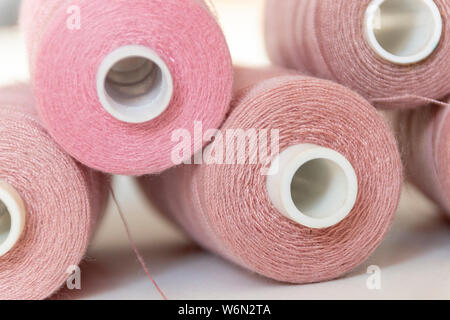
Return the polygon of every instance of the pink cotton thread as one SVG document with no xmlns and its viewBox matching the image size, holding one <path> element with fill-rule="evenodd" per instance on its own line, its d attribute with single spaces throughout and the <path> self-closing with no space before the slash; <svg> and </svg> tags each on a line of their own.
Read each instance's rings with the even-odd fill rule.
<svg viewBox="0 0 450 320">
<path fill-rule="evenodd" d="M 397 64 L 380 57 L 368 42 L 364 27 L 366 10 L 373 0 L 350 1 L 338 0 L 268 0 L 266 18 L 266 38 L 269 55 L 275 64 L 303 71 L 319 77 L 336 81 L 358 92 L 378 107 L 392 109 L 419 107 L 424 103 L 415 97 L 441 100 L 450 93 L 450 88 L 450 2 L 446 0 L 435 0 L 431 3 L 437 5 L 442 21 L 442 32 L 438 45 L 429 56 L 418 62 L 404 65 Z M 399 36 L 396 29 L 389 31 L 391 37 Z M 390 44 L 400 44 L 402 39 L 394 40 Z M 421 39 L 426 37 L 422 35 L 416 38 Z M 420 5 L 426 1 L 418 1 Z M 424 23 L 423 18 L 419 23 Z M 417 12 L 423 12 L 422 8 Z"/>
<path fill-rule="evenodd" d="M 63 286 L 69 275 L 68 268 L 79 264 L 86 252 L 90 239 L 103 212 L 108 196 L 109 179 L 102 174 L 89 170 L 75 161 L 64 152 L 44 130 L 33 109 L 30 88 L 23 86 L 0 89 L 0 179 L 6 182 L 16 189 L 25 204 L 26 224 L 20 241 L 7 253 L 0 257 L 0 299 L 42 299 L 47 298 Z"/>
<path fill-rule="evenodd" d="M 149 270 L 146 264 L 135 243 L 128 226 L 125 216 L 122 211 L 115 195 L 114 190 L 110 187 L 111 194 L 113 200 L 116 205 L 118 211 L 128 237 L 131 246 L 136 255 L 138 260 L 146 275 L 153 284 L 164 301 L 168 299 L 157 283 L 151 275 Z"/>
<path fill-rule="evenodd" d="M 131 175 L 138 175 L 160 172 L 172 166 L 171 152 L 176 142 L 171 141 L 171 133 L 177 129 L 193 130 L 193 121 L 202 121 L 203 128 L 216 128 L 222 123 L 231 99 L 232 75 L 231 57 L 223 34 L 216 20 L 202 0 L 135 0 L 131 1 L 107 0 L 82 0 L 75 2 L 68 0 L 28 0 L 23 3 L 21 20 L 27 43 L 33 88 L 40 117 L 51 135 L 68 153 L 87 166 L 109 173 Z M 125 65 L 114 65 L 107 74 L 104 87 L 98 85 L 99 74 L 106 60 L 125 47 L 131 47 L 131 52 L 137 48 L 155 58 L 152 63 L 128 60 L 128 64 L 135 64 L 135 68 Z M 152 119 L 141 123 L 131 123 L 120 120 L 113 115 L 122 103 L 131 106 L 120 109 L 125 116 L 139 122 L 141 109 L 154 114 Z M 79 26 L 70 25 L 73 13 L 79 13 Z M 114 100 L 110 110 L 105 109 L 101 95 L 106 102 Z M 152 104 L 153 108 L 141 108 L 142 103 Z M 126 48 L 117 54 L 130 55 Z M 192 144 L 192 152 L 197 151 L 199 146 Z M 73 6 L 77 7 L 72 12 L 67 10 Z M 133 87 L 134 92 L 129 92 L 129 87 Z"/>
<path fill-rule="evenodd" d="M 450 106 L 427 105 L 422 108 L 398 113 L 395 116 L 394 127 L 396 130 L 403 155 L 408 179 L 412 182 L 431 199 L 436 203 L 450 216 Z"/>
<path fill-rule="evenodd" d="M 295 75 L 281 75 L 280 70 L 255 70 L 237 69 L 235 73 L 235 94 L 230 113 L 221 130 L 258 128 L 280 129 L 280 151 L 291 145 L 307 143 L 318 145 L 336 150 L 346 157 L 354 167 L 357 176 L 359 189 L 356 203 L 348 217 L 333 227 L 322 229 L 312 229 L 293 222 L 276 210 L 269 199 L 266 187 L 266 176 L 261 174 L 262 165 L 228 165 L 222 164 L 184 165 L 170 169 L 161 175 L 141 178 L 140 182 L 147 195 L 161 211 L 167 214 L 202 246 L 252 271 L 276 280 L 294 283 L 308 283 L 328 280 L 344 275 L 364 261 L 375 249 L 387 233 L 398 205 L 402 182 L 402 167 L 396 142 L 387 124 L 368 102 L 348 89 L 328 81 Z M 214 149 L 216 140 L 209 146 Z"/>
</svg>

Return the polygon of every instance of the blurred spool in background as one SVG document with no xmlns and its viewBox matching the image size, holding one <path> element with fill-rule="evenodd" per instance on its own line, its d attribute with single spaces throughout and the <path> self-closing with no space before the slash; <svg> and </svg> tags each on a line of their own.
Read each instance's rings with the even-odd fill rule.
<svg viewBox="0 0 450 320">
<path fill-rule="evenodd" d="M 450 22 L 450 3 L 446 0 L 373 0 L 351 1 L 320 0 L 288 0 L 284 1 L 268 0 L 266 11 L 266 42 L 270 58 L 275 64 L 304 71 L 316 76 L 336 81 L 360 93 L 378 107 L 393 109 L 417 107 L 424 104 L 422 97 L 436 100 L 443 99 L 450 91 Z"/>
<path fill-rule="evenodd" d="M 24 86 L 2 88 L 0 92 L 0 186 L 0 299 L 43 299 L 49 297 L 63 285 L 70 274 L 69 267 L 77 266 L 83 258 L 106 203 L 108 192 L 109 179 L 105 176 L 83 167 L 62 151 L 45 131 L 37 119 L 32 107 L 30 89 Z"/>
<path fill-rule="evenodd" d="M 294 75 L 278 70 L 255 70 L 237 69 L 235 73 L 235 97 L 230 114 L 221 130 L 234 129 L 280 129 L 279 175 L 267 177 L 261 174 L 262 164 L 228 165 L 221 164 L 185 165 L 168 170 L 161 175 L 141 178 L 140 182 L 149 198 L 201 245 L 250 270 L 276 280 L 295 283 L 306 283 L 324 281 L 344 275 L 364 261 L 380 243 L 390 226 L 399 201 L 402 179 L 401 162 L 394 138 L 389 128 L 382 118 L 364 99 L 342 86 L 323 80 Z M 215 139 L 205 150 L 216 150 L 218 143 Z"/>
<path fill-rule="evenodd" d="M 396 64 L 405 65 L 417 63 L 428 58 L 433 52 L 440 42 L 443 30 L 443 22 L 439 9 L 433 0 L 372 0 L 367 8 L 364 18 L 364 30 L 366 37 L 366 41 L 379 56 L 386 60 Z"/>
<path fill-rule="evenodd" d="M 444 212 L 450 215 L 450 107 L 431 105 L 422 108 L 405 112 L 398 112 L 393 115 L 394 120 L 393 124 L 397 135 L 404 159 L 408 179 L 416 185 L 420 190 L 441 207 Z"/>
<path fill-rule="evenodd" d="M 15 24 L 17 22 L 17 18 L 20 4 L 20 0 L 3 0 L 1 1 L 0 2 L 0 26 L 7 26 Z"/>
</svg>

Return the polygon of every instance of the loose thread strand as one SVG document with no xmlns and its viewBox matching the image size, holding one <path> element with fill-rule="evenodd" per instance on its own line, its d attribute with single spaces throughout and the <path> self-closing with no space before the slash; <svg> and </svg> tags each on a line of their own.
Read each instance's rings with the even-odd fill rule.
<svg viewBox="0 0 450 320">
<path fill-rule="evenodd" d="M 142 256 L 139 251 L 130 232 L 128 224 L 115 195 L 115 193 L 112 187 L 110 187 L 112 198 L 117 208 L 119 214 L 123 223 L 130 244 L 136 255 L 138 260 L 147 276 L 151 281 L 161 296 L 163 300 L 168 300 L 168 298 L 167 297 L 151 275 Z"/>
</svg>

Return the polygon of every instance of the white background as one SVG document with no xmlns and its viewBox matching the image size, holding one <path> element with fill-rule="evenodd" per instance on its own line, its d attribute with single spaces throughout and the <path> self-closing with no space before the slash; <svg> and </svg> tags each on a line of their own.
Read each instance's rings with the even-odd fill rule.
<svg viewBox="0 0 450 320">
<path fill-rule="evenodd" d="M 154 277 L 169 299 L 406 299 L 450 299 L 450 224 L 445 222 L 438 210 L 411 187 L 406 187 L 399 211 L 389 235 L 368 261 L 342 279 L 319 284 L 305 285 L 291 285 L 275 282 L 251 273 L 200 249 L 159 216 L 138 190 L 132 179 L 124 177 L 117 177 L 114 184 L 121 207 L 126 214 L 134 238 Z M 142 270 L 130 246 L 115 207 L 112 203 L 82 266 L 82 291 L 70 291 L 65 290 L 58 294 L 57 298 L 96 299 L 159 299 L 160 297 Z M 262 18 L 263 0 L 216 0 L 215 3 L 220 22 L 226 33 L 235 63 L 255 66 L 268 64 L 262 36 Z M 28 80 L 24 45 L 22 38 L 16 28 L 2 28 L 0 32 L 0 85 Z M 381 267 L 382 289 L 375 291 L 366 289 L 367 269 L 371 264 Z"/>
</svg>

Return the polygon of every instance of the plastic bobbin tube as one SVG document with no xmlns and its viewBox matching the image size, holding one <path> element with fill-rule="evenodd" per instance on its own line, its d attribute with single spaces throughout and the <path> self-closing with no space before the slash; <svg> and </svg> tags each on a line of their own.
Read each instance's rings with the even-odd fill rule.
<svg viewBox="0 0 450 320">
<path fill-rule="evenodd" d="M 302 144 L 289 147 L 280 153 L 273 161 L 270 170 L 272 174 L 267 176 L 267 192 L 272 203 L 279 212 L 288 218 L 306 227 L 319 229 L 334 226 L 347 217 L 356 203 L 358 191 L 358 182 L 354 169 L 347 159 L 339 153 L 331 149 L 309 144 Z"/>
<path fill-rule="evenodd" d="M 26 212 L 25 205 L 21 197 L 13 187 L 4 181 L 0 181 L 0 257 L 7 253 L 19 242 L 25 226 L 26 216 Z"/>
<path fill-rule="evenodd" d="M 171 101 L 173 93 L 173 78 L 165 62 L 152 49 L 138 45 L 130 45 L 118 48 L 106 56 L 102 62 L 97 73 L 97 93 L 101 104 L 106 111 L 118 120 L 129 123 L 143 123 L 154 119 L 161 115 L 167 108 Z"/>
<path fill-rule="evenodd" d="M 439 9 L 433 0 L 372 0 L 368 7 L 364 19 L 364 29 L 367 41 L 374 51 L 382 58 L 393 63 L 402 65 L 418 63 L 431 55 L 438 45 L 442 36 L 443 26 L 443 22 Z"/>
</svg>

